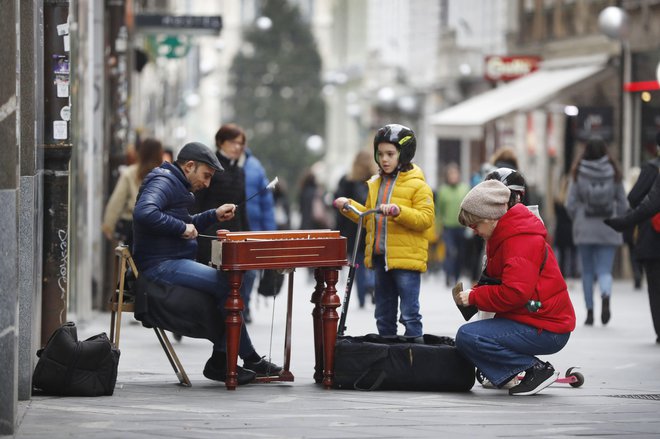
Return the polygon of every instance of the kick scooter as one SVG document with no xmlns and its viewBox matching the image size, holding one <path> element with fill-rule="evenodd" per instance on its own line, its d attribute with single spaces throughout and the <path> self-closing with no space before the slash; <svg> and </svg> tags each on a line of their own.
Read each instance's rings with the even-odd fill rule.
<svg viewBox="0 0 660 439">
<path fill-rule="evenodd" d="M 350 264 L 344 298 L 342 305 L 342 310 L 338 328 L 338 336 L 343 336 L 346 329 L 346 320 L 350 299 L 351 292 L 356 270 L 359 265 L 356 260 L 358 250 L 363 226 L 363 221 L 366 216 L 381 211 L 378 209 L 371 209 L 361 212 L 356 208 L 348 203 L 347 203 L 341 208 L 344 210 L 349 210 L 358 215 L 358 227 L 355 239 L 353 251 Z"/>
</svg>

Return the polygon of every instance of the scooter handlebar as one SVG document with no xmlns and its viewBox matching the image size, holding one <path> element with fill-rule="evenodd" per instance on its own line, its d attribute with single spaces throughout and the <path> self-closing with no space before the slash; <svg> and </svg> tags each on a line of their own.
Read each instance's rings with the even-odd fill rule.
<svg viewBox="0 0 660 439">
<path fill-rule="evenodd" d="M 347 202 L 342 208 L 344 210 L 349 210 L 351 211 L 360 217 L 362 217 L 366 216 L 370 214 L 379 212 L 379 209 L 370 209 L 363 212 L 361 212 L 354 206 Z"/>
</svg>

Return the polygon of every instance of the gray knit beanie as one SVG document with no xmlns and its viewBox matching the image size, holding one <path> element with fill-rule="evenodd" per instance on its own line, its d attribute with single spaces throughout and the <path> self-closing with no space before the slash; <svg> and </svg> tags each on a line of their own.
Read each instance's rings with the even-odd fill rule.
<svg viewBox="0 0 660 439">
<path fill-rule="evenodd" d="M 500 219 L 506 212 L 510 194 L 510 190 L 501 182 L 497 180 L 487 180 L 478 184 L 468 192 L 461 203 L 460 208 L 471 214 L 484 219 Z"/>
</svg>

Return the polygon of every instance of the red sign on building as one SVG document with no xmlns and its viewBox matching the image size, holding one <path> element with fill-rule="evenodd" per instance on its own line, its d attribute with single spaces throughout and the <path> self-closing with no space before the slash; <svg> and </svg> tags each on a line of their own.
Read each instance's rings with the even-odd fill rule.
<svg viewBox="0 0 660 439">
<path fill-rule="evenodd" d="M 541 58 L 536 56 L 487 56 L 485 59 L 485 79 L 492 81 L 509 81 L 521 77 L 538 69 Z"/>
</svg>

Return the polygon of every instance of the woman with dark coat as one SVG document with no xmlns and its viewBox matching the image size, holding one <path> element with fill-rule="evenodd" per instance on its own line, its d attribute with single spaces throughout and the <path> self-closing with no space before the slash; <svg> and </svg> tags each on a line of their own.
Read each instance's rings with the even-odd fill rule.
<svg viewBox="0 0 660 439">
<path fill-rule="evenodd" d="M 237 206 L 234 218 L 221 224 L 216 222 L 209 227 L 200 231 L 201 234 L 215 236 L 218 229 L 226 229 L 232 231 L 250 231 L 245 201 L 246 197 L 245 190 L 245 175 L 244 170 L 239 161 L 243 157 L 242 153 L 246 138 L 243 130 L 235 124 L 225 124 L 216 132 L 215 140 L 217 149 L 216 155 L 225 171 L 215 173 L 208 188 L 198 191 L 195 195 L 195 205 L 194 212 L 201 212 L 220 205 L 230 203 Z M 198 244 L 197 261 L 207 265 L 211 260 L 211 238 L 198 237 Z"/>
</svg>

